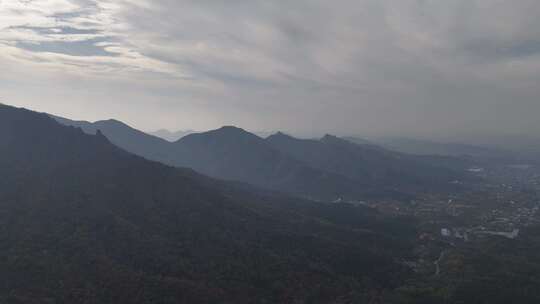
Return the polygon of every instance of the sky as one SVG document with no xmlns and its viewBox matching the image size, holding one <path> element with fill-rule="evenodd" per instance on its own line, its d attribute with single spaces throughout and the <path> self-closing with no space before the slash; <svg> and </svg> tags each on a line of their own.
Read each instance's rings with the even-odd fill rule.
<svg viewBox="0 0 540 304">
<path fill-rule="evenodd" d="M 208 130 L 228 124 L 258 131 L 283 130 L 293 134 L 382 135 L 439 138 L 476 138 L 500 134 L 540 136 L 540 0 L 272 0 L 0 0 L 0 102 L 55 114 L 74 119 L 95 120 L 116 118 L 142 130 L 179 129 Z"/>
</svg>

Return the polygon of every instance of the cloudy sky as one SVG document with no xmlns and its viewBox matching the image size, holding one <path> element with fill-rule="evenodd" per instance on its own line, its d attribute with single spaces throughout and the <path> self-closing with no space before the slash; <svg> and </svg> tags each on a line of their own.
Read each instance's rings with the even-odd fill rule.
<svg viewBox="0 0 540 304">
<path fill-rule="evenodd" d="M 163 128 L 203 130 L 233 124 L 252 130 L 283 130 L 299 134 L 332 134 L 447 136 L 505 134 L 538 134 L 540 123 L 540 2 L 535 0 L 242 0 L 0 0 L 0 102 L 21 106 L 74 118 L 90 120 L 116 118 L 144 130 Z"/>
</svg>

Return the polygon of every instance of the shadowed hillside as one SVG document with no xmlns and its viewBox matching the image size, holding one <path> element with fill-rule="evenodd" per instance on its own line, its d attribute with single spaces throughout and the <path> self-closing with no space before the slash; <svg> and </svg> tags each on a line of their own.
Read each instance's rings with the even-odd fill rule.
<svg viewBox="0 0 540 304">
<path fill-rule="evenodd" d="M 424 162 L 419 158 L 388 151 L 374 145 L 359 145 L 328 134 L 319 140 L 311 140 L 299 139 L 280 133 L 267 137 L 267 142 L 273 147 L 287 154 L 304 161 L 311 166 L 324 171 L 342 175 L 361 183 L 377 188 L 384 189 L 396 188 L 404 192 L 425 191 L 434 187 L 448 187 L 450 181 L 464 177 L 464 174 Z"/>
<path fill-rule="evenodd" d="M 249 183 L 257 186 L 318 200 L 334 200 L 340 198 L 353 200 L 388 197 L 406 197 L 418 191 L 433 187 L 449 190 L 449 182 L 465 177 L 462 168 L 451 170 L 445 164 L 446 160 L 427 157 L 411 157 L 406 155 L 387 151 L 379 147 L 368 145 L 356 145 L 329 135 L 320 141 L 302 140 L 277 134 L 265 140 L 242 129 L 231 126 L 208 132 L 188 135 L 172 143 L 139 131 L 117 121 L 110 120 L 93 123 L 72 121 L 60 118 L 55 118 L 63 124 L 82 127 L 87 133 L 94 134 L 99 129 L 113 143 L 126 150 L 149 159 L 178 167 L 188 167 L 206 175 L 227 180 Z M 422 161 L 423 158 L 430 161 L 430 165 Z"/>
<path fill-rule="evenodd" d="M 326 205 L 287 198 L 206 178 L 188 170 L 175 169 L 134 156 L 112 145 L 102 134 L 88 135 L 76 128 L 62 126 L 46 115 L 0 105 L 0 168 L 3 172 L 0 187 L 0 272 L 5 279 L 0 284 L 0 303 L 200 303 L 268 303 L 358 301 L 369 298 L 378 291 L 397 285 L 405 272 L 395 261 L 409 252 L 408 240 L 415 234 L 407 223 L 386 220 L 373 211 L 346 205 Z"/>
</svg>

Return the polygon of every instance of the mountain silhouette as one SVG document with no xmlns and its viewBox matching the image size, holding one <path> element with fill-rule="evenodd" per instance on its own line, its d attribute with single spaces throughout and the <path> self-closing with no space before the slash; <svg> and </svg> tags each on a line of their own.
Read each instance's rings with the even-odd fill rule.
<svg viewBox="0 0 540 304">
<path fill-rule="evenodd" d="M 362 184 L 374 187 L 393 187 L 405 191 L 431 189 L 437 186 L 446 186 L 449 182 L 458 178 L 462 178 L 464 174 L 426 162 L 429 158 L 423 159 L 419 157 L 407 155 L 386 150 L 377 146 L 365 144 L 358 144 L 330 135 L 326 135 L 320 139 L 298 139 L 283 133 L 277 133 L 265 139 L 271 146 L 286 154 L 302 160 L 317 169 L 348 177 Z"/>
<path fill-rule="evenodd" d="M 158 137 L 147 134 L 131 127 L 124 123 L 114 119 L 98 121 L 93 123 L 85 121 L 77 121 L 55 116 L 51 116 L 61 124 L 81 128 L 86 134 L 95 134 L 99 130 L 114 144 L 125 150 L 140 156 L 146 157 L 152 160 L 166 162 L 168 158 L 170 143 L 165 140 Z"/>
<path fill-rule="evenodd" d="M 240 128 L 232 126 L 226 126 L 216 130 L 188 135 L 173 143 L 144 133 L 115 120 L 100 121 L 93 123 L 76 121 L 55 117 L 62 124 L 80 127 L 89 134 L 94 134 L 99 129 L 111 142 L 125 150 L 154 161 L 177 167 L 187 167 L 209 176 L 222 179 L 247 183 L 272 190 L 284 192 L 316 200 L 334 200 L 339 198 L 355 200 L 408 195 L 415 192 L 435 185 L 441 188 L 448 187 L 449 181 L 463 178 L 462 173 L 437 166 L 438 160 L 430 159 L 430 165 L 425 164 L 416 157 L 410 157 L 372 145 L 358 145 L 329 135 L 319 140 L 302 140 L 280 133 L 264 139 Z"/>
<path fill-rule="evenodd" d="M 353 197 L 360 197 L 367 190 L 347 177 L 315 169 L 304 163 L 271 147 L 264 139 L 237 127 L 228 126 L 209 132 L 189 135 L 174 143 L 177 160 L 176 165 L 192 168 L 201 173 L 220 178 L 248 182 L 258 186 L 314 198 L 333 199 L 340 196 Z"/>
<path fill-rule="evenodd" d="M 95 135 L 87 135 L 79 128 L 62 126 L 48 116 L 22 109 L 0 106 L 0 166 L 2 177 L 0 184 L 0 250 L 0 271 L 5 279 L 0 285 L 0 302 L 9 303 L 217 303 L 304 302 L 308 299 L 317 299 L 316 303 L 327 303 L 345 297 L 354 302 L 354 290 L 365 289 L 380 290 L 394 286 L 404 276 L 403 268 L 394 261 L 398 255 L 407 254 L 414 231 L 410 225 L 382 219 L 370 210 L 343 204 L 322 204 L 287 197 L 204 177 L 190 170 L 173 168 L 135 156 L 115 146 L 100 131 Z M 235 137 L 241 130 L 226 128 L 215 132 Z M 306 290 L 305 283 L 319 288 Z M 257 140 L 248 135 L 243 141 Z M 362 283 L 369 277 L 371 284 Z"/>
</svg>

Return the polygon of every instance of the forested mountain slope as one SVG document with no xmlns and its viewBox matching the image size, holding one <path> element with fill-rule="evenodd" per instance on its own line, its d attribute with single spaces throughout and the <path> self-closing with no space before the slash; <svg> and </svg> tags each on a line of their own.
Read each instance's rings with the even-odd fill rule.
<svg viewBox="0 0 540 304">
<path fill-rule="evenodd" d="M 87 135 L 77 128 L 62 126 L 44 114 L 0 105 L 0 272 L 5 279 L 0 282 L 0 303 L 304 303 L 355 302 L 368 300 L 379 292 L 397 285 L 407 272 L 396 262 L 410 253 L 409 243 L 415 232 L 407 222 L 384 219 L 372 211 L 347 205 L 331 205 L 306 202 L 206 178 L 188 170 L 171 168 L 130 154 L 114 146 L 101 134 Z"/>
<path fill-rule="evenodd" d="M 98 129 L 113 143 L 126 150 L 151 160 L 178 167 L 188 167 L 206 175 L 227 180 L 249 183 L 257 186 L 318 200 L 334 200 L 340 198 L 354 200 L 388 197 L 404 197 L 435 186 L 439 189 L 449 189 L 449 182 L 464 178 L 463 171 L 452 170 L 436 164 L 445 160 L 431 159 L 429 165 L 416 158 L 385 150 L 376 146 L 358 145 L 330 136 L 326 137 L 319 141 L 304 140 L 276 135 L 265 140 L 240 128 L 230 126 L 207 132 L 188 135 L 172 143 L 136 130 L 120 122 L 113 120 L 100 121 L 95 123 L 81 122 L 55 117 L 62 124 L 81 127 L 86 133 L 95 134 Z"/>
</svg>

